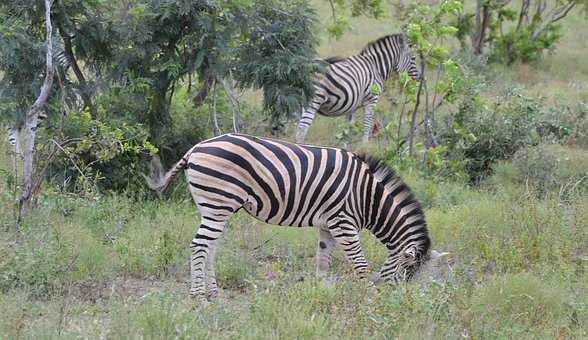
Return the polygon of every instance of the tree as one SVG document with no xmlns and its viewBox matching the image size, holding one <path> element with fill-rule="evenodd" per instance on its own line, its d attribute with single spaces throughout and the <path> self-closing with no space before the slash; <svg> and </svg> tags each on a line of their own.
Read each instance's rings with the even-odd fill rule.
<svg viewBox="0 0 588 340">
<path fill-rule="evenodd" d="M 199 87 L 186 102 L 193 103 L 195 112 L 203 112 L 197 106 L 218 101 L 220 108 L 226 104 L 222 93 L 212 96 L 215 88 L 226 92 L 233 109 L 233 127 L 238 129 L 238 104 L 235 100 L 235 88 L 261 88 L 264 93 L 264 110 L 274 126 L 304 105 L 312 90 L 311 78 L 318 66 L 313 63 L 317 41 L 314 35 L 314 14 L 305 0 L 224 1 L 144 0 L 121 1 L 109 0 L 55 0 L 50 15 L 56 30 L 52 40 L 56 84 L 49 93 L 44 110 L 49 118 L 37 135 L 45 160 L 52 162 L 50 166 L 43 165 L 35 171 L 44 175 L 102 178 L 106 188 L 120 189 L 138 167 L 141 157 L 158 152 L 164 161 L 177 159 L 177 154 L 206 135 L 175 130 L 171 106 L 173 100 L 184 100 L 184 87 Z M 13 126 L 23 127 L 27 113 L 43 82 L 41 75 L 46 66 L 44 12 L 41 0 L 23 0 L 19 2 L 0 0 L 0 120 Z M 202 131 L 198 125 L 191 131 Z M 60 156 L 53 156 L 61 147 Z"/>
<path fill-rule="evenodd" d="M 404 29 L 409 40 L 420 57 L 421 68 L 421 79 L 417 87 L 413 85 L 408 87 L 406 93 L 414 104 L 412 111 L 408 137 L 409 154 L 414 156 L 414 143 L 417 126 L 417 115 L 422 102 L 425 143 L 426 148 L 433 148 L 437 146 L 436 138 L 434 130 L 434 123 L 435 113 L 444 102 L 452 102 L 459 89 L 459 70 L 456 64 L 451 58 L 445 43 L 448 38 L 457 36 L 458 29 L 451 24 L 461 14 L 463 9 L 460 1 L 454 0 L 442 0 L 437 7 L 421 4 L 417 4 L 409 7 L 407 13 L 400 13 L 405 20 Z M 431 78 L 431 87 L 429 87 L 429 79 L 427 73 L 428 68 L 433 68 L 434 74 Z M 403 74 L 400 81 L 404 84 L 409 84 L 409 79 Z M 402 119 L 403 112 L 398 116 Z"/>
<path fill-rule="evenodd" d="M 583 7 L 588 10 L 588 1 L 584 0 L 522 0 L 519 9 L 512 9 L 511 0 L 477 0 L 475 12 L 465 14 L 461 17 L 460 24 L 463 39 L 469 30 L 471 46 L 473 54 L 478 55 L 483 54 L 486 47 L 490 49 L 490 54 L 493 60 L 502 61 L 510 64 L 516 61 L 528 62 L 538 59 L 544 50 L 552 49 L 561 37 L 559 22 L 566 17 L 574 8 Z"/>
<path fill-rule="evenodd" d="M 25 119 L 26 139 L 24 151 L 23 181 L 19 203 L 19 211 L 18 220 L 20 221 L 31 209 L 33 197 L 33 162 L 35 154 L 35 138 L 37 127 L 39 113 L 47 101 L 52 86 L 54 73 L 53 60 L 53 51 L 51 13 L 52 0 L 44 0 L 45 8 L 46 38 L 46 64 L 45 77 L 39 95 L 27 113 Z"/>
</svg>

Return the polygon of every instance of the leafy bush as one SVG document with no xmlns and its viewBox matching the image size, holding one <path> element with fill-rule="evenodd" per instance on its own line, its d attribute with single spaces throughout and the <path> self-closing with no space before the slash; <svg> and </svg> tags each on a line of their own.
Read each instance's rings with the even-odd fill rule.
<svg viewBox="0 0 588 340">
<path fill-rule="evenodd" d="M 76 191 L 87 190 L 89 185 L 97 185 L 100 189 L 111 190 L 136 190 L 144 185 L 139 179 L 138 173 L 141 157 L 156 153 L 157 149 L 149 142 L 146 129 L 140 124 L 112 118 L 101 120 L 92 118 L 87 110 L 74 114 L 70 114 L 59 131 L 64 140 L 68 140 L 72 142 L 64 145 L 58 159 L 52 163 L 47 175 L 56 183 L 62 185 L 66 189 Z M 50 141 L 46 144 L 51 148 L 55 148 L 55 143 Z M 56 133 L 50 129 L 44 132 L 51 134 Z M 46 139 L 51 139 L 48 135 Z"/>
<path fill-rule="evenodd" d="M 527 29 L 517 31 L 513 30 L 500 37 L 495 40 L 490 60 L 497 62 L 503 62 L 509 64 L 519 61 L 526 62 L 533 62 L 539 60 L 543 55 L 544 51 L 553 49 L 562 36 L 559 26 L 551 25 L 534 39 L 531 36 L 532 32 Z"/>
<path fill-rule="evenodd" d="M 556 141 L 570 145 L 576 145 L 582 147 L 588 147 L 588 104 L 584 102 L 579 102 L 574 105 L 565 105 L 559 104 L 545 108 L 537 124 L 537 131 L 543 140 L 550 141 Z"/>
<path fill-rule="evenodd" d="M 476 183 L 491 172 L 492 165 L 497 161 L 510 158 L 520 148 L 538 143 L 539 136 L 536 130 L 537 119 L 541 114 L 542 101 L 524 96 L 519 89 L 514 89 L 501 96 L 489 107 L 466 98 L 461 103 L 458 111 L 447 119 L 440 135 L 441 144 L 448 144 L 450 157 L 464 162 L 466 170 L 472 182 Z"/>
</svg>

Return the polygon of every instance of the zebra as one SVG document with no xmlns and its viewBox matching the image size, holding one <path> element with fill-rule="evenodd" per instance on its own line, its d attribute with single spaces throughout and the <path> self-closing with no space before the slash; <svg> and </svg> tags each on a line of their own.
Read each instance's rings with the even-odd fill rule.
<svg viewBox="0 0 588 340">
<path fill-rule="evenodd" d="M 374 117 L 373 110 L 383 89 L 383 82 L 389 78 L 393 71 L 398 72 L 406 71 L 413 80 L 419 80 L 420 72 L 410 48 L 402 34 L 394 34 L 385 36 L 368 44 L 359 54 L 347 58 L 333 57 L 324 60 L 329 64 L 326 73 L 316 75 L 314 81 L 315 93 L 309 104 L 304 109 L 298 124 L 296 135 L 296 142 L 302 143 L 317 112 L 325 116 L 333 117 L 347 114 L 350 121 L 352 121 L 354 112 L 362 106 L 364 110 L 364 119 L 363 142 L 367 142 L 370 137 L 370 130 L 373 124 Z"/>
<path fill-rule="evenodd" d="M 365 279 L 368 265 L 360 244 L 359 231 L 365 228 L 373 233 L 390 251 L 382 268 L 374 279 L 375 283 L 408 281 L 421 265 L 439 253 L 429 251 L 430 241 L 423 211 L 407 185 L 383 162 L 372 157 L 355 154 L 342 149 L 295 144 L 283 141 L 240 134 L 226 134 L 195 144 L 165 175 L 161 170 L 161 165 L 156 158 L 152 160 L 151 175 L 142 174 L 150 188 L 162 194 L 177 173 L 184 169 L 190 191 L 201 215 L 201 223 L 191 243 L 191 278 L 190 295 L 203 300 L 216 297 L 218 293 L 214 269 L 214 260 L 217 242 L 231 216 L 242 209 L 259 220 L 269 224 L 298 227 L 317 226 L 319 235 L 316 262 L 316 275 L 324 279 L 330 267 L 332 250 L 337 245 L 341 247 L 358 277 Z"/>
</svg>

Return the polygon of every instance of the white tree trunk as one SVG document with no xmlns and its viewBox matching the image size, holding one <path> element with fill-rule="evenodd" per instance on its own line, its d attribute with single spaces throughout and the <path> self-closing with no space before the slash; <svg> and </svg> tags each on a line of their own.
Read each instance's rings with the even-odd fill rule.
<svg viewBox="0 0 588 340">
<path fill-rule="evenodd" d="M 48 98 L 53 82 L 54 71 L 52 57 L 53 52 L 52 39 L 51 10 L 52 0 L 44 0 L 45 6 L 46 34 L 47 45 L 46 58 L 46 75 L 39 95 L 29 111 L 26 115 L 25 131 L 26 141 L 25 139 L 23 170 L 23 180 L 21 189 L 21 193 L 19 201 L 19 214 L 18 219 L 19 221 L 31 210 L 33 199 L 32 195 L 33 183 L 33 164 L 35 153 L 35 141 L 39 112 L 45 104 Z"/>
<path fill-rule="evenodd" d="M 240 112 L 238 97 L 236 89 L 231 85 L 231 81 L 223 78 L 221 82 L 224 88 L 224 89 L 228 96 L 232 111 L 232 119 L 233 131 L 238 134 L 239 131 L 239 110 Z"/>
</svg>

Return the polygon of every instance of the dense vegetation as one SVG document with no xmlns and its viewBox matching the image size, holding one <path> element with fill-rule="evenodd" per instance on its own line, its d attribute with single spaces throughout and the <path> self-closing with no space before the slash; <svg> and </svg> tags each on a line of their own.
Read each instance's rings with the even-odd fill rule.
<svg viewBox="0 0 588 340">
<path fill-rule="evenodd" d="M 581 1 L 481 1 L 463 6 L 460 1 L 421 2 L 345 1 L 117 1 L 55 0 L 52 9 L 56 74 L 37 141 L 35 175 L 42 180 L 34 210 L 17 224 L 17 201 L 22 173 L 19 156 L 3 141 L 0 150 L 0 337 L 219 338 L 588 338 L 588 63 L 588 27 Z M 406 180 L 424 206 L 434 247 L 452 253 L 449 260 L 412 284 L 375 288 L 353 277 L 339 250 L 335 255 L 333 286 L 313 279 L 316 231 L 269 227 L 241 213 L 233 219 L 221 241 L 216 268 L 222 296 L 209 306 L 198 306 L 187 298 L 188 246 L 200 219 L 181 179 L 161 200 L 148 191 L 139 175 L 155 152 L 169 165 L 192 144 L 220 132 L 234 131 L 292 139 L 296 113 L 309 95 L 311 74 L 322 69 L 315 56 L 354 54 L 369 41 L 400 30 L 408 34 L 425 70 L 426 82 L 411 82 L 404 74 L 390 80 L 377 110 L 379 124 L 373 142 L 360 145 L 361 123 L 350 125 L 342 119 L 317 118 L 308 133 L 310 143 L 367 151 L 386 160 Z M 44 6 L 40 0 L 0 1 L 0 123 L 20 129 L 43 81 L 45 62 Z M 367 232 L 361 237 L 372 271 L 380 267 L 386 252 Z"/>
</svg>

